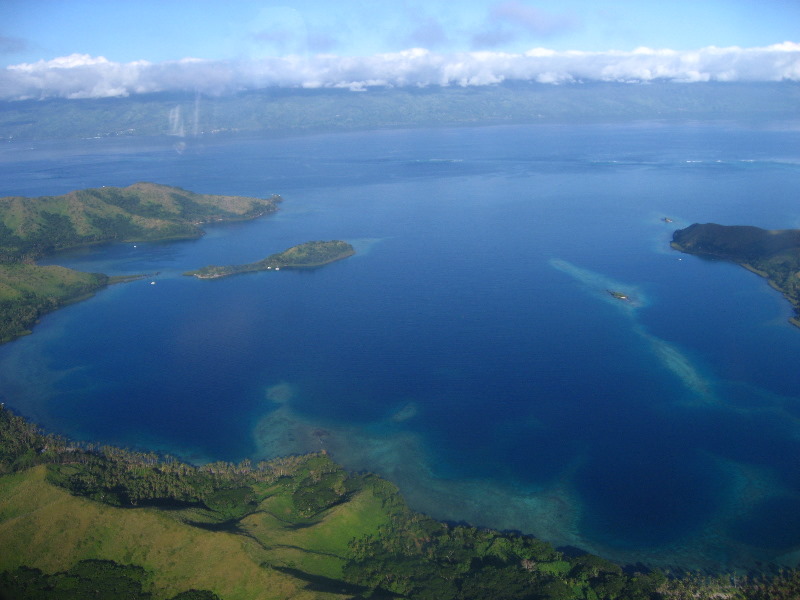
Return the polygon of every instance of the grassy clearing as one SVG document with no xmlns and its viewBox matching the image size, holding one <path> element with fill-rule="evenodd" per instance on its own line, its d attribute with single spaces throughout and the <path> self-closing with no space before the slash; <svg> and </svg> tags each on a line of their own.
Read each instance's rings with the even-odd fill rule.
<svg viewBox="0 0 800 600">
<path fill-rule="evenodd" d="M 41 266 L 22 264 L 0 264 L 0 280 L 3 284 L 3 289 L 13 289 L 17 296 L 26 292 L 42 297 L 53 297 L 61 301 L 68 300 L 75 288 L 91 287 L 97 284 L 99 279 L 104 281 L 104 276 L 81 272 L 55 265 Z"/>
<path fill-rule="evenodd" d="M 89 296 L 108 283 L 108 278 L 104 275 L 79 272 L 58 266 L 40 266 L 16 263 L 14 264 L 0 264 L 0 343 L 10 340 L 17 336 L 29 333 L 30 329 L 43 314 L 56 309 L 63 305 Z"/>
<path fill-rule="evenodd" d="M 287 494 L 279 494 L 262 502 L 261 511 L 242 520 L 240 526 L 263 546 L 270 563 L 277 566 L 295 568 L 305 572 L 340 580 L 348 551 L 349 542 L 354 538 L 377 533 L 380 527 L 389 523 L 390 515 L 382 506 L 382 501 L 376 497 L 371 488 L 368 486 L 355 494 L 346 502 L 330 508 L 315 520 L 292 520 L 291 499 Z"/>
<path fill-rule="evenodd" d="M 124 509 L 112 507 L 74 496 L 46 482 L 44 465 L 21 473 L 0 478 L 0 542 L 4 550 L 0 555 L 0 571 L 27 565 L 48 572 L 64 571 L 80 560 L 95 558 L 110 559 L 122 564 L 138 564 L 153 573 L 153 590 L 158 598 L 166 598 L 189 588 L 210 589 L 226 600 L 242 600 L 284 598 L 336 598 L 342 596 L 305 590 L 306 583 L 291 576 L 261 565 L 270 562 L 272 555 L 253 539 L 233 533 L 209 531 L 181 523 L 167 513 L 154 509 Z M 291 534 L 281 538 L 295 546 Z"/>
</svg>

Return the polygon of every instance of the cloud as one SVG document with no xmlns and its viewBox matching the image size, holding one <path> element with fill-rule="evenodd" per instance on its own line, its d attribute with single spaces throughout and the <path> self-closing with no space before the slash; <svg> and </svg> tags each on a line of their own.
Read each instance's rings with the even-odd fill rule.
<svg viewBox="0 0 800 600">
<path fill-rule="evenodd" d="M 282 54 L 299 53 L 303 54 L 309 51 L 317 53 L 330 51 L 339 45 L 339 40 L 327 33 L 311 31 L 305 31 L 299 32 L 295 30 L 274 28 L 253 33 L 250 37 L 258 48 L 271 48 Z"/>
<path fill-rule="evenodd" d="M 579 26 L 579 20 L 571 15 L 561 15 L 549 13 L 514 0 L 509 0 L 493 6 L 490 12 L 490 20 L 499 23 L 507 23 L 537 35 L 548 36 L 572 30 Z"/>
<path fill-rule="evenodd" d="M 0 54 L 6 55 L 9 54 L 13 54 L 22 52 L 28 49 L 29 45 L 27 41 L 21 38 L 0 35 Z"/>
<path fill-rule="evenodd" d="M 514 41 L 518 37 L 517 33 L 501 27 L 487 27 L 477 32 L 472 37 L 471 42 L 473 48 L 495 48 Z"/>
<path fill-rule="evenodd" d="M 440 46 L 448 41 L 448 37 L 444 27 L 441 22 L 433 18 L 428 18 L 419 23 L 409 37 L 409 41 L 413 44 L 423 46 L 429 48 Z"/>
<path fill-rule="evenodd" d="M 509 0 L 492 5 L 483 28 L 476 32 L 472 37 L 472 44 L 474 48 L 494 48 L 521 39 L 538 39 L 547 38 L 572 31 L 580 27 L 580 20 L 572 14 L 560 14 L 550 13 L 527 5 L 515 0 Z"/>
<path fill-rule="evenodd" d="M 328 52 L 339 46 L 340 42 L 337 38 L 327 33 L 319 32 L 310 32 L 307 41 L 309 50 L 317 53 Z"/>
<path fill-rule="evenodd" d="M 283 29 L 272 29 L 260 31 L 252 34 L 252 39 L 258 43 L 271 44 L 275 44 L 282 48 L 295 40 L 295 32 Z"/>
<path fill-rule="evenodd" d="M 223 61 L 192 59 L 154 63 L 143 61 L 116 63 L 103 58 L 80 54 L 11 66 L 0 71 L 0 99 L 7 100 L 51 98 L 98 98 L 167 91 L 186 91 L 216 94 L 274 87 L 297 88 L 341 88 L 361 90 L 374 86 L 396 87 L 409 86 L 471 86 L 496 84 L 505 81 L 529 81 L 545 83 L 561 83 L 590 80 L 636 82 L 662 80 L 686 82 L 701 81 L 800 81 L 800 43 L 786 42 L 762 48 L 709 47 L 693 51 L 641 48 L 628 52 L 560 52 L 537 47 L 525 53 L 479 52 L 443 54 L 421 49 L 359 57 L 347 57 L 325 54 L 313 56 L 288 56 L 249 60 Z"/>
</svg>

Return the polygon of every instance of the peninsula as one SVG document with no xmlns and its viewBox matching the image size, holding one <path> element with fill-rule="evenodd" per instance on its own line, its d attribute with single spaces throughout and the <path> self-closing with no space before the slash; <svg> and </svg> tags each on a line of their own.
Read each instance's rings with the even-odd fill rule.
<svg viewBox="0 0 800 600">
<path fill-rule="evenodd" d="M 339 240 L 331 241 L 313 241 L 294 246 L 282 252 L 271 255 L 260 261 L 239 265 L 217 266 L 211 265 L 197 270 L 184 273 L 184 275 L 193 276 L 202 279 L 214 279 L 242 273 L 269 270 L 292 269 L 307 269 L 319 267 L 332 262 L 346 258 L 355 254 L 355 250 L 349 243 Z"/>
<path fill-rule="evenodd" d="M 694 224 L 686 228 L 674 232 L 671 246 L 681 252 L 725 260 L 738 264 L 767 279 L 771 286 L 782 293 L 793 306 L 795 310 L 795 316 L 790 319 L 791 323 L 800 327 L 800 230 L 767 230 L 752 226 L 727 226 L 711 223 L 706 224 Z"/>
<path fill-rule="evenodd" d="M 40 316 L 65 304 L 90 296 L 101 288 L 118 280 L 101 274 L 84 273 L 57 266 L 38 266 L 36 260 L 61 250 L 111 242 L 156 241 L 174 239 L 189 239 L 202 236 L 204 224 L 251 219 L 277 211 L 282 198 L 276 195 L 264 198 L 199 194 L 176 187 L 149 183 L 138 183 L 125 187 L 105 187 L 75 191 L 58 196 L 0 198 L 0 344 L 27 333 Z"/>
</svg>

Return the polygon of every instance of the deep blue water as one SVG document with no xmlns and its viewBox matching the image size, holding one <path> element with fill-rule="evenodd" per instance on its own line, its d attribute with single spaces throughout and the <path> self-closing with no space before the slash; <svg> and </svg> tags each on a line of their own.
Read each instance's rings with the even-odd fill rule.
<svg viewBox="0 0 800 600">
<path fill-rule="evenodd" d="M 44 318 L 33 335 L 0 347 L 0 391 L 6 403 L 51 430 L 82 439 L 167 451 L 195 461 L 267 456 L 326 448 L 348 467 L 378 471 L 397 482 L 412 505 L 437 517 L 523 531 L 620 559 L 666 565 L 727 567 L 752 565 L 757 559 L 796 565 L 800 542 L 800 376 L 800 330 L 788 325 L 789 305 L 760 278 L 736 266 L 678 254 L 667 246 L 673 229 L 697 222 L 800 228 L 800 129 L 789 127 L 647 123 L 622 126 L 537 126 L 389 131 L 268 139 L 187 140 L 177 151 L 173 140 L 95 140 L 0 147 L 0 194 L 37 196 L 90 187 L 156 181 L 200 192 L 285 197 L 280 213 L 257 221 L 212 227 L 200 241 L 105 246 L 51 257 L 53 263 L 112 274 L 158 272 L 153 278 L 113 287 Z M 251 262 L 302 241 L 345 238 L 357 247 L 357 256 L 312 272 L 265 272 L 210 282 L 183 277 L 181 272 L 209 264 Z M 611 298 L 606 289 L 622 289 L 635 300 L 629 305 Z"/>
</svg>

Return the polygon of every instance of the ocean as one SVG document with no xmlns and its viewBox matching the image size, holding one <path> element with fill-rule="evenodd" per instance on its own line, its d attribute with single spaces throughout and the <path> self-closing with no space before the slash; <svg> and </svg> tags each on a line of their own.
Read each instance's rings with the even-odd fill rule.
<svg viewBox="0 0 800 600">
<path fill-rule="evenodd" d="M 0 195 L 57 195 L 76 189 L 150 181 L 206 193 L 284 197 L 279 213 L 252 221 L 212 226 L 201 240 L 109 245 L 65 252 L 41 262 L 114 275 L 149 273 L 149 278 L 115 286 L 44 317 L 31 335 L 0 347 L 0 395 L 6 404 L 53 432 L 83 440 L 167 452 L 193 462 L 262 458 L 325 449 L 350 470 L 377 472 L 396 483 L 411 506 L 436 518 L 524 532 L 626 563 L 715 570 L 753 567 L 757 562 L 796 565 L 800 556 L 800 330 L 787 322 L 791 307 L 765 280 L 735 265 L 681 254 L 669 248 L 672 231 L 696 222 L 800 228 L 800 127 L 784 125 L 649 122 L 611 125 L 533 125 L 375 131 L 283 137 L 117 138 L 6 144 L 0 148 Z M 207 265 L 252 262 L 304 241 L 346 239 L 358 254 L 316 270 L 253 273 L 219 280 L 197 280 L 181 273 Z M 616 300 L 608 290 L 622 291 L 631 301 Z"/>
</svg>

